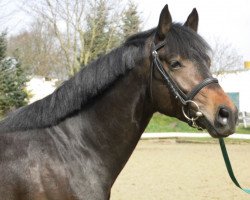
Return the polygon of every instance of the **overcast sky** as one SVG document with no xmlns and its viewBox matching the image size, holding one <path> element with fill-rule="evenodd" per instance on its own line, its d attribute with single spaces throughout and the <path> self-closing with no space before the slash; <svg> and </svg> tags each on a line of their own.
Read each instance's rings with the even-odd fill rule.
<svg viewBox="0 0 250 200">
<path fill-rule="evenodd" d="M 169 5 L 169 8 L 172 15 L 172 19 L 177 22 L 184 22 L 191 11 L 195 7 L 197 8 L 199 15 L 199 28 L 198 32 L 208 41 L 213 41 L 214 38 L 220 38 L 221 41 L 232 44 L 232 46 L 238 50 L 239 54 L 243 56 L 244 60 L 250 61 L 250 0 L 184 0 L 135 0 L 138 4 L 138 8 L 143 19 L 143 30 L 148 29 L 156 26 L 158 22 L 160 12 L 166 3 Z M 12 16 L 8 23 L 11 24 L 9 30 L 10 34 L 23 27 L 28 26 L 28 22 L 29 20 L 25 14 L 21 12 L 16 12 L 17 9 L 16 4 L 21 0 L 0 0 L 0 17 L 6 13 L 15 13 L 15 17 Z M 10 2 L 7 9 L 4 5 L 4 1 Z"/>
<path fill-rule="evenodd" d="M 194 7 L 196 7 L 199 14 L 199 27 L 198 31 L 208 42 L 213 40 L 213 38 L 220 38 L 223 42 L 227 43 L 231 43 L 233 47 L 235 47 L 244 58 L 244 60 L 250 61 L 250 0 L 136 0 L 138 4 L 138 9 L 139 9 L 144 20 L 144 29 L 148 29 L 156 26 L 158 22 L 159 16 L 160 13 L 165 4 L 169 4 L 169 9 L 171 13 L 173 21 L 178 22 L 184 22 Z"/>
</svg>

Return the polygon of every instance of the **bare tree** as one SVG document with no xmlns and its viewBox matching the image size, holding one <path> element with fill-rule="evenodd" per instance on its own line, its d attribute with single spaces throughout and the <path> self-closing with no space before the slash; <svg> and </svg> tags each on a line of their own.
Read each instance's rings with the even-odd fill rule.
<svg viewBox="0 0 250 200">
<path fill-rule="evenodd" d="M 243 63 L 243 58 L 231 44 L 223 42 L 222 41 L 220 38 L 215 38 L 213 42 L 212 43 L 213 57 L 212 62 L 212 66 L 211 71 L 212 69 L 213 73 L 217 75 L 222 74 L 228 72 L 236 71 L 242 69 Z"/>
<path fill-rule="evenodd" d="M 26 9 L 34 15 L 37 16 L 50 25 L 52 28 L 56 38 L 58 41 L 63 54 L 65 59 L 65 65 L 67 69 L 69 75 L 73 75 L 80 67 L 79 63 L 77 59 L 78 55 L 78 47 L 79 30 L 82 30 L 82 20 L 84 12 L 85 4 L 85 0 L 76 0 L 72 1 L 68 0 L 48 0 L 32 1 L 32 0 L 26 3 Z"/>
<path fill-rule="evenodd" d="M 24 13 L 22 9 L 19 9 L 19 3 L 21 2 L 14 0 L 16 1 L 10 0 L 0 0 L 0 10 L 1 8 L 0 17 L 0 32 L 8 30 L 8 36 L 10 32 L 12 34 L 18 31 L 21 26 L 25 26 L 25 24 L 28 20 L 26 17 L 24 20 L 23 15 Z M 20 17 L 21 16 L 23 17 Z"/>
<path fill-rule="evenodd" d="M 23 67 L 32 74 L 40 75 L 45 77 L 58 76 L 63 69 L 62 63 L 63 57 L 61 57 L 61 51 L 57 42 L 52 29 L 49 24 L 47 24 L 39 19 L 31 24 L 31 31 L 24 31 L 17 35 L 13 36 L 9 38 L 8 50 L 8 54 L 17 57 L 22 61 Z"/>
<path fill-rule="evenodd" d="M 6 9 L 9 4 L 10 4 L 10 0 L 0 0 L 0 6 L 1 10 L 0 17 L 0 21 L 1 25 L 4 21 L 5 23 L 6 17 L 7 19 L 10 14 L 8 11 L 7 13 L 5 7 Z"/>
<path fill-rule="evenodd" d="M 82 64 L 86 64 L 98 55 L 106 52 L 115 46 L 116 42 L 115 36 L 120 34 L 116 34 L 116 27 L 121 16 L 115 10 L 120 2 L 112 0 L 41 0 L 39 1 L 31 0 L 25 3 L 25 9 L 32 14 L 41 18 L 52 27 L 65 59 L 65 65 L 70 76 L 74 75 L 78 71 Z M 96 49 L 101 45 L 102 47 L 102 51 L 96 53 Z"/>
</svg>

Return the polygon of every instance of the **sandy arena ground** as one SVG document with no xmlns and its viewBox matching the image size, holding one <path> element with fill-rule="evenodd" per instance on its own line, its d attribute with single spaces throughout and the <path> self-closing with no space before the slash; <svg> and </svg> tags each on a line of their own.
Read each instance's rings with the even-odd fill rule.
<svg viewBox="0 0 250 200">
<path fill-rule="evenodd" d="M 227 173 L 220 149 L 219 144 L 188 144 L 174 143 L 173 140 L 142 140 L 139 143 L 127 164 L 116 181 L 112 189 L 111 196 L 111 200 L 216 200 L 245 200 L 250 199 L 250 195 L 244 193 L 233 184 Z M 250 144 L 242 144 L 240 145 L 232 144 L 227 146 L 228 151 L 236 177 L 241 185 L 250 188 Z"/>
</svg>

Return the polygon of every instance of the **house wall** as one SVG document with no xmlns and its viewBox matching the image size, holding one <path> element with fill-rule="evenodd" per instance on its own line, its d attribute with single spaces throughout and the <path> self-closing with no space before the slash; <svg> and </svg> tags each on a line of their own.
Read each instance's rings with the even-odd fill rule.
<svg viewBox="0 0 250 200">
<path fill-rule="evenodd" d="M 239 110 L 241 111 L 245 111 L 250 112 L 250 70 L 244 70 L 246 71 L 242 71 L 235 73 L 230 73 L 218 76 L 219 82 L 225 92 L 229 93 L 234 92 L 239 92 Z"/>
<path fill-rule="evenodd" d="M 27 84 L 27 86 L 26 88 L 28 91 L 32 96 L 29 100 L 29 104 L 34 102 L 45 97 L 46 96 L 52 93 L 56 88 L 55 84 L 57 80 L 47 81 L 46 82 L 45 78 L 36 76 L 37 77 L 33 77 Z"/>
</svg>

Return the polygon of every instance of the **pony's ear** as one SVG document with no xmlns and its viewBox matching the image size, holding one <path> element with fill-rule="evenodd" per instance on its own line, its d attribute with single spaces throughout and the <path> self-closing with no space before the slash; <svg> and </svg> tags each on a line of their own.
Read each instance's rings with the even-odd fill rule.
<svg viewBox="0 0 250 200">
<path fill-rule="evenodd" d="M 197 8 L 194 8 L 188 17 L 185 23 L 183 24 L 186 26 L 190 28 L 196 32 L 197 32 L 198 28 L 198 24 L 199 18 L 198 13 L 196 9 Z"/>
<path fill-rule="evenodd" d="M 172 22 L 172 18 L 168 8 L 168 5 L 165 5 L 165 6 L 162 10 L 160 15 L 159 22 L 157 29 L 157 32 L 160 40 L 163 40 L 165 37 L 171 26 Z"/>
</svg>

